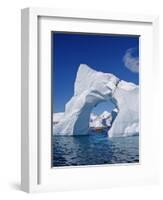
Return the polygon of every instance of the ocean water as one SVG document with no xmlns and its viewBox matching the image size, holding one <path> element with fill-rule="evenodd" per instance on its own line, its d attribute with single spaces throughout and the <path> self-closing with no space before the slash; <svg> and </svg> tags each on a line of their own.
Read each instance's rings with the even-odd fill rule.
<svg viewBox="0 0 163 200">
<path fill-rule="evenodd" d="M 52 136 L 52 163 L 53 167 L 66 166 L 71 166 L 90 165 L 109 164 L 132 163 L 139 163 L 139 136 L 122 137 L 116 138 L 108 138 L 107 133 L 91 133 L 90 135 L 84 136 Z"/>
</svg>

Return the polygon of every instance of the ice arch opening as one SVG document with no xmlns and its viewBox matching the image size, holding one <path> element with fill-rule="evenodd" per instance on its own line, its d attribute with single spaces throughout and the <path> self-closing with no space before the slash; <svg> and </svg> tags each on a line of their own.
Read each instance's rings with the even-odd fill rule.
<svg viewBox="0 0 163 200">
<path fill-rule="evenodd" d="M 93 108 L 90 115 L 89 128 L 89 132 L 108 132 L 108 131 L 111 127 L 111 126 L 117 115 L 118 111 L 117 107 L 116 106 L 112 101 L 113 100 L 109 100 L 107 101 L 101 102 Z"/>
<path fill-rule="evenodd" d="M 93 108 L 92 113 L 93 113 L 99 116 L 100 115 L 104 112 L 106 112 L 104 111 L 110 112 L 114 109 L 116 108 L 115 104 L 110 100 L 102 102 L 101 102 Z"/>
<path fill-rule="evenodd" d="M 104 98 L 105 97 L 100 98 L 102 97 L 98 94 L 100 96 L 96 96 L 95 94 L 90 93 L 86 98 L 84 102 L 86 102 L 85 103 L 80 110 L 79 114 L 75 123 L 74 129 L 73 130 L 73 134 L 76 135 L 83 135 L 83 133 L 86 134 L 88 133 L 90 126 L 90 120 L 91 114 L 94 108 L 95 107 L 99 105 L 104 102 L 107 102 L 112 101 L 112 97 L 111 98 L 110 94 Z M 100 128 L 102 121 L 100 123 L 100 119 L 98 119 L 96 123 L 95 121 L 94 127 L 99 128 Z M 101 113 L 101 115 L 107 115 L 106 110 L 105 113 Z M 115 103 L 115 107 L 118 111 L 117 105 Z M 111 119 L 111 123 L 112 125 L 112 121 Z M 114 103 L 115 101 L 115 100 L 113 101 Z M 113 120 L 114 122 L 114 119 Z"/>
<path fill-rule="evenodd" d="M 117 116 L 109 132 L 110 137 L 126 136 L 138 133 L 138 91 L 139 89 L 137 85 L 123 81 L 120 81 L 117 77 L 112 74 L 100 72 L 94 70 L 82 63 L 79 67 L 76 78 L 74 88 L 74 95 L 65 106 L 65 112 L 62 118 L 59 123 L 54 126 L 53 130 L 53 134 L 60 135 L 84 135 L 88 134 L 90 114 L 94 106 L 95 106 L 101 102 L 110 100 L 111 99 L 115 104 L 119 111 Z"/>
</svg>

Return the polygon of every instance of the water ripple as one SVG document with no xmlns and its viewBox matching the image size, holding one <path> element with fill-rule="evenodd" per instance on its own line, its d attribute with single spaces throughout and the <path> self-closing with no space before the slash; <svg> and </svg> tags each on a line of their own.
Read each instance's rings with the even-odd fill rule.
<svg viewBox="0 0 163 200">
<path fill-rule="evenodd" d="M 68 166 L 89 165 L 109 164 L 130 163 L 139 163 L 139 136 L 126 137 L 118 138 L 110 138 L 104 133 L 99 134 L 95 133 L 97 134 L 93 134 L 85 136 L 53 136 L 52 140 L 53 144 L 53 167 L 62 166 Z"/>
</svg>

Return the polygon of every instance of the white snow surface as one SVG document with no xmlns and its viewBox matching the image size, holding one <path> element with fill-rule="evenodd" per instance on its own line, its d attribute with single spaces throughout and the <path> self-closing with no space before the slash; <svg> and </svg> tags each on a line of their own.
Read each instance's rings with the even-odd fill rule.
<svg viewBox="0 0 163 200">
<path fill-rule="evenodd" d="M 57 113 L 53 113 L 53 121 L 54 123 L 58 123 L 63 117 L 64 116 L 64 112 L 61 112 Z"/>
<path fill-rule="evenodd" d="M 112 125 L 111 124 L 111 122 L 112 118 L 111 113 L 107 112 L 109 111 L 105 111 L 100 115 L 99 116 L 94 114 L 95 113 L 91 113 L 89 126 L 95 128 L 99 127 L 102 128 L 108 126 Z"/>
<path fill-rule="evenodd" d="M 92 69 L 88 66 L 82 63 L 79 67 L 76 78 L 74 88 L 74 94 L 65 107 L 64 117 L 61 117 L 58 124 L 53 127 L 53 134 L 58 135 L 84 135 L 88 134 L 89 126 L 90 114 L 92 110 L 98 103 L 112 99 L 118 109 L 118 114 L 114 121 L 110 130 L 108 133 L 109 137 L 119 137 L 126 136 L 134 134 L 139 131 L 138 126 L 139 120 L 138 113 L 139 107 L 138 103 L 139 101 L 138 97 L 139 93 L 139 88 L 137 85 L 123 81 L 120 81 L 117 77 L 112 74 L 108 73 L 99 72 Z M 105 117 L 111 115 L 105 112 L 99 117 Z M 99 120 L 95 125 L 101 125 Z M 100 116 L 93 116 L 94 120 Z M 108 125 L 110 122 L 109 117 L 108 119 Z"/>
<path fill-rule="evenodd" d="M 90 116 L 90 120 L 93 121 L 99 116 L 94 113 L 91 113 Z"/>
<path fill-rule="evenodd" d="M 107 111 L 104 111 L 100 116 L 100 118 L 105 119 L 111 118 L 111 113 Z"/>
<path fill-rule="evenodd" d="M 136 84 L 126 82 L 124 81 L 120 81 L 113 95 L 113 98 L 116 99 L 118 110 L 119 110 L 117 116 L 114 121 L 111 128 L 108 133 L 109 135 L 109 137 L 114 137 L 129 136 L 134 135 L 139 133 L 139 86 L 135 85 Z"/>
</svg>

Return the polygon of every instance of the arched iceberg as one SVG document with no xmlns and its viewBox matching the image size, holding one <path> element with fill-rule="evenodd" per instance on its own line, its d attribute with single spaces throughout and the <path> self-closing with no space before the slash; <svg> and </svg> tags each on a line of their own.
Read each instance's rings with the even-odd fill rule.
<svg viewBox="0 0 163 200">
<path fill-rule="evenodd" d="M 135 134 L 139 132 L 139 98 L 138 100 L 139 92 L 139 87 L 135 84 L 122 81 L 118 78 L 112 74 L 108 73 L 99 72 L 92 69 L 88 66 L 84 64 L 80 64 L 75 81 L 74 91 L 74 95 L 65 106 L 65 112 L 61 120 L 53 128 L 53 135 L 84 135 L 88 134 L 89 128 L 89 124 L 90 114 L 92 110 L 95 106 L 101 102 L 110 100 L 111 99 L 118 109 L 118 114 L 113 123 L 111 128 L 108 133 L 109 137 L 115 137 L 126 136 Z"/>
</svg>

